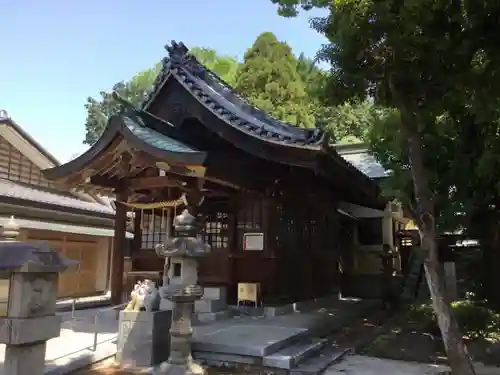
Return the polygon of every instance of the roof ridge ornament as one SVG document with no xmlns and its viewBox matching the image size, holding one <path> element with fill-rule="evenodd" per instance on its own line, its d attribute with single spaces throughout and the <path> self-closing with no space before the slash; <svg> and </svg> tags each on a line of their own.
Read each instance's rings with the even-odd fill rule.
<svg viewBox="0 0 500 375">
<path fill-rule="evenodd" d="M 0 109 L 0 120 L 6 120 L 10 118 L 8 112 L 4 109 Z"/>
<path fill-rule="evenodd" d="M 205 69 L 203 65 L 197 60 L 195 56 L 189 53 L 189 48 L 182 42 L 177 43 L 175 40 L 172 40 L 170 44 L 165 45 L 165 50 L 169 53 L 168 62 L 171 67 L 178 68 L 182 68 L 186 69 L 191 73 L 198 76 L 204 73 Z"/>
<path fill-rule="evenodd" d="M 137 112 L 142 110 L 138 108 L 132 103 L 123 97 L 117 92 L 113 90 L 112 94 L 112 98 L 120 104 L 120 109 L 119 114 L 121 115 L 125 115 L 137 117 Z"/>
</svg>

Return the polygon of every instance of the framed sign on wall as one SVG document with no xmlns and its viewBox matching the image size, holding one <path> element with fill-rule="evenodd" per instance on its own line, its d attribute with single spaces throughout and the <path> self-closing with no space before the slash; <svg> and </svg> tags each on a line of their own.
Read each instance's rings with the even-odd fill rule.
<svg viewBox="0 0 500 375">
<path fill-rule="evenodd" d="M 263 251 L 264 249 L 264 233 L 244 233 L 243 236 L 243 250 L 248 251 Z"/>
</svg>

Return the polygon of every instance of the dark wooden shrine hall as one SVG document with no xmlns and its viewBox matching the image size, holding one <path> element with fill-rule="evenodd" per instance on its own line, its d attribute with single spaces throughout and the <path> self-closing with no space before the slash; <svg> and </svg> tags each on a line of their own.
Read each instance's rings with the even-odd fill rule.
<svg viewBox="0 0 500 375">
<path fill-rule="evenodd" d="M 336 204 L 341 201 L 378 209 L 386 206 L 377 185 L 331 149 L 326 135 L 318 129 L 303 129 L 282 123 L 249 104 L 224 82 L 195 59 L 183 44 L 172 42 L 152 91 L 141 109 L 137 109 L 122 99 L 122 112 L 111 118 L 103 135 L 86 153 L 63 165 L 44 171 L 45 176 L 63 186 L 116 196 L 117 205 L 112 277 L 112 295 L 117 302 L 122 294 L 126 219 L 128 207 L 118 202 L 158 202 L 180 198 L 181 193 L 202 194 L 205 198 L 198 211 L 205 222 L 204 233 L 206 240 L 212 247 L 212 254 L 201 262 L 200 283 L 205 286 L 226 286 L 229 302 L 236 298 L 236 285 L 240 282 L 260 282 L 264 303 L 274 304 L 323 296 L 339 291 L 338 264 L 343 244 L 341 225 L 343 218 Z M 163 270 L 163 260 L 156 257 L 153 247 L 171 232 L 173 209 L 167 209 L 168 220 L 163 220 L 164 210 L 142 210 L 135 213 L 135 236 L 131 252 L 133 269 L 141 271 Z M 260 249 L 245 249 L 244 234 L 262 233 L 263 245 Z"/>
</svg>

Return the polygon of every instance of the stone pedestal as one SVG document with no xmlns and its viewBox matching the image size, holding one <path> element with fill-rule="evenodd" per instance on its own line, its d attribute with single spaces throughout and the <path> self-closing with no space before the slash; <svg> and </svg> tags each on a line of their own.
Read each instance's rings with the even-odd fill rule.
<svg viewBox="0 0 500 375">
<path fill-rule="evenodd" d="M 159 374 L 164 375 L 201 375 L 205 373 L 203 368 L 197 364 L 193 362 L 191 350 L 192 329 L 191 320 L 194 309 L 194 302 L 202 297 L 203 293 L 203 289 L 197 285 L 179 286 L 175 285 L 171 285 L 163 291 L 173 303 L 173 310 L 172 325 L 170 330 L 171 340 L 171 348 L 170 355 L 167 362 L 161 365 Z"/>
<path fill-rule="evenodd" d="M 5 351 L 5 357 L 4 372 L 5 374 L 34 375 L 43 375 L 45 371 L 44 367 L 46 347 L 46 342 L 43 341 L 38 343 L 20 346 L 7 345 Z"/>
<path fill-rule="evenodd" d="M 186 208 L 174 221 L 177 237 L 167 238 L 164 244 L 157 245 L 156 251 L 159 256 L 169 258 L 168 276 L 169 284 L 162 287 L 160 291 L 161 296 L 172 302 L 172 325 L 170 330 L 171 342 L 171 349 L 169 359 L 161 365 L 158 374 L 169 375 L 204 374 L 203 368 L 193 362 L 191 351 L 191 345 L 193 329 L 191 322 L 195 306 L 195 301 L 199 301 L 203 295 L 203 288 L 197 284 L 198 276 L 197 272 L 198 266 L 197 258 L 202 257 L 209 253 L 210 247 L 197 236 L 199 229 L 196 219 Z"/>
<path fill-rule="evenodd" d="M 170 348 L 170 336 L 169 332 L 172 320 L 172 311 L 121 311 L 119 319 L 119 331 L 118 340 L 117 361 L 120 367 L 145 368 L 157 365 L 167 360 Z"/>
<path fill-rule="evenodd" d="M 204 293 L 200 300 L 195 300 L 194 311 L 195 314 L 212 313 L 216 313 L 228 309 L 227 300 L 227 295 L 225 287 L 204 287 L 203 289 Z M 173 302 L 165 298 L 162 298 L 160 306 L 160 310 L 172 310 L 173 306 Z"/>
<path fill-rule="evenodd" d="M 55 315 L 57 295 L 58 273 L 77 263 L 66 258 L 55 250 L 48 247 L 46 243 L 24 243 L 15 241 L 20 231 L 13 217 L 3 228 L 4 241 L 0 241 L 0 289 L 1 293 L 0 300 L 2 307 L 0 311 L 0 344 L 6 344 L 3 375 L 44 375 L 46 341 L 60 334 L 61 317 Z"/>
</svg>

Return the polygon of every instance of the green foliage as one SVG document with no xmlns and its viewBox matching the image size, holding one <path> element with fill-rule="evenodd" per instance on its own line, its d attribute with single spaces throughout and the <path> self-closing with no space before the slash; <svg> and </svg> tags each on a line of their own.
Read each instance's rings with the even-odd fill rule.
<svg viewBox="0 0 500 375">
<path fill-rule="evenodd" d="M 497 337 L 500 333 L 500 314 L 476 302 L 468 300 L 458 300 L 451 303 L 455 318 L 465 336 L 474 339 L 481 338 Z M 426 303 L 412 306 L 408 314 L 409 320 L 418 322 L 429 331 L 438 333 L 439 330 L 431 303 Z"/>
<path fill-rule="evenodd" d="M 319 110 L 328 113 L 328 120 L 325 129 L 335 136 L 336 142 L 341 144 L 365 141 L 373 122 L 377 120 L 381 114 L 381 110 L 368 101 L 348 101 L 336 106 L 326 106 Z"/>
<path fill-rule="evenodd" d="M 112 96 L 113 91 L 117 92 L 120 96 L 128 100 L 135 105 L 140 105 L 146 98 L 147 93 L 151 88 L 155 78 L 160 69 L 161 65 L 157 64 L 153 69 L 146 70 L 136 75 L 130 80 L 126 82 L 123 81 L 115 84 L 110 92 L 101 91 L 99 100 L 88 96 L 85 106 L 87 113 L 86 124 L 85 122 L 86 134 L 84 144 L 91 145 L 96 142 L 106 127 L 109 118 L 120 111 L 120 105 Z"/>
<path fill-rule="evenodd" d="M 199 62 L 215 73 L 222 79 L 231 86 L 235 84 L 236 74 L 241 64 L 236 60 L 238 59 L 228 56 L 218 55 L 215 49 L 199 47 L 192 47 L 189 51 L 192 55 L 196 57 Z"/>
<path fill-rule="evenodd" d="M 453 229 L 458 225 L 467 225 L 468 216 L 457 217 L 456 212 L 472 213 L 499 206 L 497 179 L 492 177 L 499 163 L 498 120 L 499 98 L 500 78 L 500 52 L 497 47 L 500 37 L 488 32 L 488 25 L 495 23 L 495 16 L 500 10 L 500 3 L 489 1 L 472 2 L 468 1 L 446 2 L 431 0 L 404 2 L 393 0 L 384 1 L 320 0 L 271 0 L 279 5 L 281 14 L 294 17 L 300 9 L 324 8 L 330 11 L 328 17 L 313 19 L 312 26 L 332 42 L 320 52 L 319 57 L 332 64 L 327 96 L 334 103 L 342 103 L 347 99 L 358 98 L 362 100 L 369 94 L 378 104 L 399 109 L 375 121 L 368 135 L 368 140 L 377 157 L 394 174 L 386 183 L 392 192 L 399 195 L 402 201 L 416 207 L 406 134 L 401 134 L 402 122 L 418 133 L 424 152 L 424 166 L 429 176 L 429 189 L 439 214 L 438 220 L 443 229 Z"/>
<path fill-rule="evenodd" d="M 258 37 L 251 48 L 245 53 L 244 62 L 238 71 L 236 79 L 235 89 L 249 100 L 252 104 L 279 119 L 289 123 L 304 127 L 314 127 L 314 118 L 311 113 L 311 107 L 306 94 L 305 86 L 297 70 L 297 62 L 289 46 L 285 43 L 281 42 L 270 32 L 265 32 Z"/>
<path fill-rule="evenodd" d="M 297 59 L 297 72 L 305 86 L 305 90 L 308 96 L 310 101 L 319 101 L 323 100 L 324 92 L 328 78 L 327 73 L 319 68 L 314 60 L 306 57 L 302 52 Z"/>
</svg>

